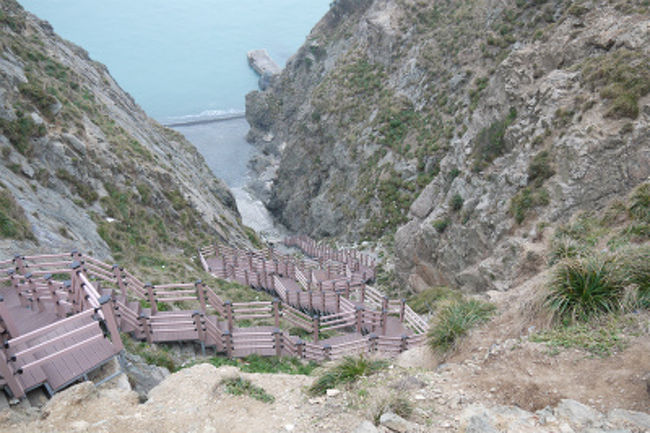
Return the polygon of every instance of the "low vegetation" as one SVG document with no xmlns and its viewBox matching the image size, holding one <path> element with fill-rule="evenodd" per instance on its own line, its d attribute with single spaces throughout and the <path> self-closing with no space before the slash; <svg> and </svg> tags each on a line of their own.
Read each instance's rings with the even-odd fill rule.
<svg viewBox="0 0 650 433">
<path fill-rule="evenodd" d="M 268 393 L 262 388 L 253 384 L 248 380 L 241 377 L 237 377 L 235 378 L 229 378 L 222 381 L 222 384 L 225 388 L 226 393 L 237 396 L 241 396 L 243 395 L 248 396 L 265 403 L 273 403 L 275 400 L 274 396 Z"/>
<path fill-rule="evenodd" d="M 615 201 L 601 213 L 582 213 L 570 222 L 556 229 L 549 256 L 549 264 L 554 267 L 549 281 L 546 303 L 554 315 L 555 321 L 553 328 L 534 335 L 533 340 L 546 343 L 555 351 L 569 347 L 579 348 L 597 356 L 607 356 L 624 348 L 625 335 L 636 332 L 638 317 L 645 317 L 643 310 L 650 308 L 650 234 L 648 228 L 650 203 L 649 184 L 645 183 L 635 189 L 626 202 Z"/>
<path fill-rule="evenodd" d="M 121 339 L 125 347 L 125 350 L 131 353 L 139 356 L 148 364 L 154 365 L 168 369 L 171 372 L 175 372 L 179 368 L 170 353 L 168 348 L 163 345 L 151 344 L 144 342 L 139 342 L 135 340 L 128 335 L 122 333 Z"/>
<path fill-rule="evenodd" d="M 236 366 L 243 372 L 250 373 L 280 373 L 291 374 L 310 375 L 314 369 L 318 367 L 318 364 L 312 361 L 305 363 L 299 359 L 294 357 L 265 357 L 254 354 L 243 358 L 239 358 L 231 359 L 223 357 L 211 357 L 208 362 L 216 367 L 220 367 L 225 365 Z"/>
<path fill-rule="evenodd" d="M 449 302 L 460 301 L 463 297 L 460 291 L 443 286 L 429 288 L 412 296 L 408 300 L 408 304 L 417 314 L 426 314 L 436 312 L 444 302 Z"/>
<path fill-rule="evenodd" d="M 22 208 L 16 201 L 10 191 L 4 185 L 0 184 L 0 238 L 7 239 L 23 240 L 28 239 L 34 241 L 36 240 Z"/>
<path fill-rule="evenodd" d="M 466 335 L 468 331 L 474 327 L 487 321 L 491 316 L 495 309 L 494 305 L 474 299 L 462 300 L 452 302 L 442 307 L 437 313 L 435 321 L 428 334 L 428 341 L 431 348 L 435 351 L 441 353 L 445 353 L 455 346 L 460 337 Z"/>
<path fill-rule="evenodd" d="M 325 394 L 327 389 L 331 389 L 341 385 L 346 385 L 356 382 L 359 378 L 373 374 L 388 366 L 387 362 L 383 360 L 372 360 L 362 357 L 356 358 L 350 357 L 346 357 L 339 363 L 323 372 L 309 389 L 309 393 L 313 395 L 318 395 Z"/>
<path fill-rule="evenodd" d="M 561 349 L 578 349 L 583 350 L 595 356 L 605 357 L 621 351 L 626 347 L 627 343 L 625 335 L 638 332 L 639 325 L 637 321 L 614 316 L 607 316 L 589 322 L 577 323 L 566 326 L 559 326 L 531 335 L 531 341 L 535 342 L 546 343 L 551 350 L 550 354 L 556 354 Z"/>
</svg>

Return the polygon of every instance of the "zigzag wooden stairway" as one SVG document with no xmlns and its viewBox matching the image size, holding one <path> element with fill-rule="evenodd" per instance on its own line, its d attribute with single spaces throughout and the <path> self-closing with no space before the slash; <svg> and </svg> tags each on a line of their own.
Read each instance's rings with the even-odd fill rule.
<svg viewBox="0 0 650 433">
<path fill-rule="evenodd" d="M 51 394 L 82 378 L 122 352 L 121 332 L 151 343 L 191 341 L 231 357 L 253 354 L 281 356 L 285 355 L 320 361 L 357 353 L 377 352 L 392 355 L 422 343 L 428 325 L 401 300 L 389 300 L 366 283 L 374 278 L 374 264 L 371 259 L 352 251 L 337 251 L 321 247 L 308 238 L 289 238 L 286 243 L 300 248 L 313 258 L 300 260 L 268 251 L 238 251 L 225 246 L 209 246 L 198 252 L 204 269 L 219 278 L 233 280 L 276 296 L 275 301 L 233 302 L 223 300 L 202 282 L 159 285 L 145 284 L 126 270 L 77 253 L 20 257 L 0 263 L 5 275 L 0 292 L 0 331 L 4 345 L 0 350 L 0 386 L 21 399 L 27 391 L 42 386 Z M 288 333 L 294 328 L 311 337 L 307 340 Z M 243 327 L 244 321 L 263 321 L 264 325 Z M 320 336 L 330 331 L 338 334 L 325 339 Z"/>
</svg>

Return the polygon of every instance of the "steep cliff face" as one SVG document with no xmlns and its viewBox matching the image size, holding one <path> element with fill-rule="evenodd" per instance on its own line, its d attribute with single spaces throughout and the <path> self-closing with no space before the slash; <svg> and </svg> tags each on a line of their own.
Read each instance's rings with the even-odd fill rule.
<svg viewBox="0 0 650 433">
<path fill-rule="evenodd" d="M 245 239 L 233 197 L 225 185 L 213 176 L 201 155 L 183 136 L 163 127 L 147 116 L 115 82 L 105 66 L 91 60 L 84 50 L 58 37 L 49 24 L 27 13 L 13 0 L 3 1 L 0 10 L 0 131 L 2 199 L 8 204 L 0 210 L 0 250 L 5 258 L 14 253 L 61 251 L 76 248 L 99 257 L 125 261 L 144 256 L 150 262 L 163 253 L 175 254 L 194 249 L 202 240 L 217 236 L 234 243 Z"/>
<path fill-rule="evenodd" d="M 255 165 L 264 174 L 268 205 L 288 227 L 320 236 L 337 236 L 349 240 L 370 239 L 394 235 L 397 274 L 415 289 L 444 283 L 472 290 L 504 289 L 541 258 L 533 250 L 545 226 L 566 220 L 580 210 L 600 210 L 606 202 L 624 195 L 650 175 L 649 129 L 650 107 L 649 13 L 647 3 L 634 1 L 499 1 L 429 2 L 405 0 L 379 0 L 362 2 L 336 2 L 270 89 L 247 96 L 247 113 L 253 128 L 250 138 L 261 145 L 268 155 Z"/>
</svg>

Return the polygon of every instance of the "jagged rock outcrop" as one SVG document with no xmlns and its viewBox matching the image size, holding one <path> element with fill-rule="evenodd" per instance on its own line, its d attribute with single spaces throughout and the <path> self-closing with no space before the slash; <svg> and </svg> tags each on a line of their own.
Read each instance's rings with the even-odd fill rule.
<svg viewBox="0 0 650 433">
<path fill-rule="evenodd" d="M 525 245 L 538 238 L 544 226 L 563 221 L 580 210 L 599 210 L 610 200 L 622 197 L 650 176 L 649 121 L 650 66 L 647 53 L 649 16 L 648 6 L 636 1 L 603 2 L 493 1 L 430 3 L 409 0 L 337 1 L 269 90 L 247 96 L 247 116 L 252 127 L 248 139 L 259 144 L 265 155 L 254 164 L 267 180 L 258 189 L 266 190 L 267 206 L 291 229 L 321 237 L 334 236 L 354 241 L 394 235 L 397 275 L 415 289 L 447 284 L 470 290 L 507 289 L 532 259 Z"/>
<path fill-rule="evenodd" d="M 113 258 L 121 260 L 130 254 L 153 255 L 168 252 L 173 255 L 185 248 L 194 248 L 199 241 L 217 236 L 232 242 L 245 242 L 233 196 L 222 181 L 215 178 L 197 150 L 181 135 L 160 125 L 144 113 L 130 96 L 120 88 L 110 75 L 106 67 L 90 59 L 84 50 L 58 37 L 49 24 L 24 11 L 14 0 L 2 2 L 0 11 L 0 147 L 2 154 L 0 173 L 4 197 L 13 210 L 13 214 L 2 213 L 2 234 L 0 242 L 0 255 L 6 258 L 14 253 L 59 252 L 74 248 L 104 259 Z"/>
</svg>

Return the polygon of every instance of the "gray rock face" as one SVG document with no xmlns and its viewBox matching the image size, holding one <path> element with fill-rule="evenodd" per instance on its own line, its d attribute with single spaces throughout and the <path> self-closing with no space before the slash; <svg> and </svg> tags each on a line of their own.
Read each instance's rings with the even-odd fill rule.
<svg viewBox="0 0 650 433">
<path fill-rule="evenodd" d="M 562 222 L 578 211 L 600 209 L 612 199 L 622 197 L 650 176 L 650 108 L 646 97 L 639 100 L 639 116 L 621 119 L 608 114 L 609 102 L 602 98 L 583 69 L 587 63 L 606 64 L 618 49 L 627 48 L 643 56 L 641 47 L 650 45 L 647 17 L 594 7 L 578 19 L 558 5 L 554 31 L 539 40 L 515 33 L 514 42 L 492 54 L 484 32 L 463 32 L 463 49 L 445 50 L 444 46 L 459 37 L 454 9 L 440 9 L 434 37 L 423 29 L 424 1 L 410 8 L 402 2 L 385 0 L 332 9 L 314 29 L 307 41 L 267 90 L 247 95 L 247 115 L 251 128 L 248 139 L 273 156 L 256 172 L 275 175 L 263 183 L 271 186 L 267 205 L 286 227 L 318 237 L 335 236 L 355 241 L 395 231 L 396 273 L 402 281 L 417 289 L 446 284 L 472 291 L 507 290 L 527 265 L 527 245 L 538 223 Z M 483 0 L 463 20 L 467 27 L 488 28 L 502 18 L 505 9 Z M 547 151 L 554 174 L 535 187 L 528 168 L 541 151 Z M 531 206 L 517 223 L 512 199 L 535 188 L 544 195 L 544 204 Z M 513 113 L 498 142 L 502 148 L 491 158 L 482 157 L 480 143 Z M 422 115 L 422 124 L 398 118 L 400 112 Z M 453 210 L 449 203 L 456 194 L 464 200 L 461 209 Z M 380 90 L 366 92 L 363 87 L 372 83 Z"/>
<path fill-rule="evenodd" d="M 7 31 L 0 34 L 0 118 L 12 122 L 22 115 L 40 128 L 28 141 L 29 151 L 22 150 L 0 131 L 0 144 L 4 156 L 0 162 L 0 179 L 21 207 L 38 242 L 0 239 L 0 257 L 6 258 L 18 253 L 24 254 L 58 252 L 77 248 L 84 253 L 108 260 L 111 256 L 110 248 L 98 232 L 97 224 L 111 219 L 111 224 L 128 224 L 107 211 L 103 201 L 109 194 L 109 190 L 117 190 L 130 197 L 128 205 L 147 202 L 145 216 L 163 221 L 179 221 L 185 206 L 194 209 L 198 224 L 225 240 L 248 243 L 239 222 L 234 198 L 224 183 L 214 177 L 203 158 L 193 146 L 179 134 L 165 128 L 147 116 L 128 94 L 117 85 L 104 66 L 89 59 L 87 52 L 55 35 L 50 26 L 24 11 L 12 0 L 2 4 L 24 18 L 26 29 L 22 32 Z M 46 107 L 33 102 L 18 88 L 26 83 L 44 88 L 46 80 L 49 86 L 61 86 L 59 93 Z M 38 56 L 24 54 L 36 51 L 67 75 L 64 84 L 42 70 L 42 65 L 35 60 Z M 73 89 L 84 89 L 84 104 L 70 101 L 79 95 Z M 179 194 L 174 205 L 171 194 Z M 11 47 L 22 47 L 23 52 Z"/>
<path fill-rule="evenodd" d="M 149 391 L 159 384 L 164 379 L 171 373 L 165 368 L 147 364 L 140 356 L 126 352 L 125 359 L 125 372 L 134 391 L 137 392 L 141 401 L 147 401 Z"/>
</svg>

